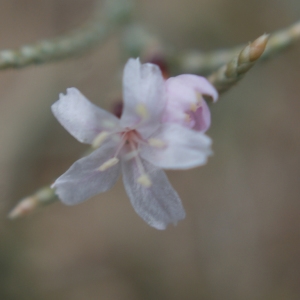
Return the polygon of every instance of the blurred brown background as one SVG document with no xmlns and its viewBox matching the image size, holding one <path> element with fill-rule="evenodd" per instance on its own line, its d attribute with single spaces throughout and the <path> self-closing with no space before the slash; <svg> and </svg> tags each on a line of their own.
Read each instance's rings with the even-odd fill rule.
<svg viewBox="0 0 300 300">
<path fill-rule="evenodd" d="M 169 178 L 181 197 L 187 212 L 187 217 L 175 227 L 171 226 L 165 231 L 158 231 L 146 225 L 133 211 L 120 180 L 112 190 L 75 207 L 67 207 L 57 203 L 29 217 L 13 222 L 7 220 L 6 215 L 19 199 L 40 187 L 51 182 L 74 162 L 85 148 L 69 135 L 52 116 L 50 106 L 67 87 L 77 86 L 90 100 L 110 109 L 110 100 L 120 88 L 118 73 L 122 67 L 118 34 L 101 46 L 81 57 L 58 63 L 0 72 L 0 196 L 0 300 L 96 299 L 123 300 L 149 299 L 260 300 L 300 300 L 300 110 L 300 43 L 275 59 L 255 67 L 237 87 L 226 93 L 212 109 L 213 125 L 208 133 L 214 140 L 214 155 L 205 167 L 182 172 L 169 172 Z M 295 22 L 300 17 L 300 2 L 293 0 L 280 1 L 270 0 L 142 0 L 137 3 L 136 16 L 153 32 L 178 49 L 193 48 L 207 50 L 219 47 L 228 47 L 252 40 L 265 32 L 271 32 Z M 0 3 L 0 48 L 11 48 L 43 38 L 54 36 L 81 24 L 92 13 L 94 0 L 16 0 L 4 1 Z"/>
</svg>

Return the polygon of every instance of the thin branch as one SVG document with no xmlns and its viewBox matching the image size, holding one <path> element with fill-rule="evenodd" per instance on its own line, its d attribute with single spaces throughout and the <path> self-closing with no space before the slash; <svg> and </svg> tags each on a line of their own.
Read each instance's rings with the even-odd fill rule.
<svg viewBox="0 0 300 300">
<path fill-rule="evenodd" d="M 229 62 L 220 68 L 215 72 L 208 77 L 208 80 L 215 86 L 219 93 L 223 92 L 227 90 L 234 85 L 243 77 L 246 72 L 250 70 L 259 58 L 261 57 L 265 50 L 268 41 L 269 35 L 264 34 L 253 42 L 247 46 L 236 56 Z"/>
<path fill-rule="evenodd" d="M 97 8 L 95 13 L 91 20 L 79 28 L 61 36 L 46 40 L 42 40 L 32 44 L 22 46 L 18 49 L 2 50 L 0 52 L 0 70 L 10 68 L 19 68 L 28 66 L 34 64 L 40 64 L 63 59 L 83 52 L 91 48 L 101 42 L 117 27 L 127 20 L 131 12 L 132 8 L 131 2 L 126 0 L 107 0 L 101 9 Z"/>
<path fill-rule="evenodd" d="M 213 51 L 207 52 L 191 51 L 180 54 L 176 54 L 172 56 L 170 56 L 170 60 L 174 63 L 174 68 L 177 73 L 184 73 L 207 74 L 215 70 L 226 63 L 240 52 L 246 45 L 241 45 L 236 47 L 228 49 L 224 49 Z M 262 59 L 267 59 L 275 55 L 280 53 L 294 44 L 300 39 L 300 21 L 297 22 L 285 29 L 280 30 L 272 34 L 271 35 L 266 49 L 263 55 L 262 54 Z"/>
<path fill-rule="evenodd" d="M 300 40 L 300 21 L 298 21 L 291 26 L 285 29 L 278 31 L 271 35 L 269 40 L 265 51 L 262 56 L 262 59 L 267 59 L 279 53 L 288 48 L 299 40 Z"/>
<path fill-rule="evenodd" d="M 41 208 L 58 201 L 59 200 L 56 194 L 55 193 L 55 189 L 52 188 L 50 183 L 50 185 L 41 188 L 31 195 L 28 196 L 20 200 L 14 208 L 9 212 L 8 217 L 8 218 L 12 220 L 20 218 L 32 213 L 36 211 L 40 208 Z M 96 149 L 92 147 L 88 148 L 83 154 L 82 157 L 86 156 L 90 154 Z"/>
</svg>

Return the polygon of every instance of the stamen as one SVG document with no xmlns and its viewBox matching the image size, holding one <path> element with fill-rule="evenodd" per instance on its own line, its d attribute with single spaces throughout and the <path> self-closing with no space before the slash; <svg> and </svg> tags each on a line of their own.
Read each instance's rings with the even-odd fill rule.
<svg viewBox="0 0 300 300">
<path fill-rule="evenodd" d="M 123 156 L 124 160 L 128 161 L 132 159 L 137 156 L 139 152 L 137 151 L 139 150 L 135 150 L 133 151 L 132 151 L 128 153 Z"/>
<path fill-rule="evenodd" d="M 102 131 L 101 133 L 97 135 L 95 139 L 93 140 L 92 145 L 93 148 L 98 148 L 104 141 L 108 136 L 110 134 L 106 131 Z"/>
<path fill-rule="evenodd" d="M 198 107 L 199 106 L 195 103 L 193 103 L 190 105 L 190 109 L 192 112 L 196 112 L 196 111 Z"/>
<path fill-rule="evenodd" d="M 103 127 L 108 129 L 112 129 L 116 127 L 116 123 L 111 121 L 112 120 L 103 119 L 101 123 Z"/>
<path fill-rule="evenodd" d="M 201 93 L 197 92 L 196 93 L 197 99 L 196 103 L 192 103 L 190 106 L 190 111 L 195 112 L 196 112 L 198 108 L 202 106 L 203 102 L 203 98 Z"/>
<path fill-rule="evenodd" d="M 140 176 L 137 180 L 138 183 L 145 187 L 149 188 L 152 184 L 152 183 L 148 175 L 146 174 L 144 174 Z"/>
<path fill-rule="evenodd" d="M 143 103 L 139 103 L 136 107 L 136 113 L 144 120 L 148 118 L 149 116 L 148 111 L 146 107 Z"/>
<path fill-rule="evenodd" d="M 141 174 L 141 176 L 137 178 L 137 182 L 143 186 L 148 188 L 149 187 L 153 184 L 152 183 L 149 177 L 146 173 L 144 169 L 144 167 L 140 158 L 138 154 L 137 156 L 136 154 L 135 159 L 139 173 Z M 130 142 L 130 146 L 131 148 L 133 153 L 138 151 L 136 148 L 135 144 L 131 141 Z"/>
<path fill-rule="evenodd" d="M 202 94 L 198 92 L 197 93 L 197 105 L 198 107 L 202 106 L 204 100 Z"/>
<path fill-rule="evenodd" d="M 190 121 L 191 123 L 191 116 L 189 114 L 185 114 L 185 116 L 184 121 L 189 123 Z"/>
<path fill-rule="evenodd" d="M 148 144 L 153 147 L 160 148 L 162 148 L 166 146 L 165 142 L 159 139 L 154 138 L 150 138 L 149 140 L 148 138 Z"/>
<path fill-rule="evenodd" d="M 98 169 L 100 171 L 104 171 L 111 167 L 115 165 L 119 162 L 119 159 L 115 157 L 114 157 L 110 159 L 101 165 Z"/>
</svg>

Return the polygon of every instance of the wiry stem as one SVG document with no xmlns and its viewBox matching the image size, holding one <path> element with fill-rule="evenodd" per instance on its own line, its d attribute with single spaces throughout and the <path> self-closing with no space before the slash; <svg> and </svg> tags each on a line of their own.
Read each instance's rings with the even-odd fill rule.
<svg viewBox="0 0 300 300">
<path fill-rule="evenodd" d="M 49 185 L 41 188 L 31 195 L 28 196 L 20 200 L 14 208 L 9 212 L 8 217 L 9 218 L 13 220 L 27 215 L 37 210 L 38 208 L 46 206 L 55 202 L 59 200 L 55 193 L 55 189 L 51 187 L 52 184 Z M 95 149 L 93 146 L 89 148 L 83 153 L 82 157 L 86 156 L 92 153 Z"/>
<path fill-rule="evenodd" d="M 276 32 L 270 36 L 266 49 L 262 56 L 262 59 L 267 59 L 272 56 L 277 54 L 289 47 L 295 43 L 300 39 L 300 21 L 298 21 L 291 26 L 285 29 Z"/>
<path fill-rule="evenodd" d="M 245 46 L 240 45 L 233 48 L 227 49 L 216 50 L 208 52 L 190 51 L 185 53 L 173 55 L 170 59 L 174 64 L 174 68 L 177 73 L 184 73 L 207 74 L 215 70 L 226 63 L 240 52 Z M 266 49 L 264 53 L 261 58 L 266 59 L 273 56 L 290 47 L 300 39 L 300 21 L 299 21 L 285 29 L 280 30 L 272 34 L 271 35 Z"/>
<path fill-rule="evenodd" d="M 244 75 L 255 63 L 263 54 L 267 44 L 269 35 L 264 34 L 253 42 L 247 46 L 236 56 L 229 62 L 220 68 L 215 72 L 208 77 L 208 80 L 215 86 L 219 93 L 223 92 L 227 90 L 239 81 Z"/>
<path fill-rule="evenodd" d="M 129 1 L 123 0 L 106 1 L 101 10 L 97 9 L 93 18 L 81 27 L 65 35 L 46 40 L 42 40 L 32 44 L 22 46 L 18 49 L 14 50 L 0 50 L 0 69 L 15 68 L 25 67 L 34 64 L 39 64 L 62 59 L 67 58 L 73 55 L 82 53 L 104 40 L 113 30 L 117 26 L 127 19 L 131 11 L 131 6 Z"/>
</svg>

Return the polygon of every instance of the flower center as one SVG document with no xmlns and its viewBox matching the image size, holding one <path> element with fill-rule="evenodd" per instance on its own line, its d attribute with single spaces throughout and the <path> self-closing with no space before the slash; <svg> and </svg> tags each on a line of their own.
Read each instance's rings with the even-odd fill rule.
<svg viewBox="0 0 300 300">
<path fill-rule="evenodd" d="M 141 159 L 139 155 L 139 144 L 146 143 L 140 135 L 135 129 L 126 129 L 125 131 L 118 133 L 121 139 L 114 155 L 112 158 L 102 164 L 98 169 L 100 171 L 104 171 L 113 166 L 117 164 L 119 161 L 118 157 L 123 148 L 126 147 L 129 151 L 127 149 L 127 153 L 123 155 L 123 159 L 128 160 L 133 159 L 136 164 L 140 176 L 137 178 L 137 182 L 146 188 L 151 187 L 152 183 L 149 177 L 146 173 Z M 108 133 L 102 131 L 95 139 L 93 143 L 93 147 L 98 146 L 98 148 L 109 135 Z M 155 144 L 159 143 L 155 140 L 148 143 L 157 145 Z"/>
<path fill-rule="evenodd" d="M 190 125 L 189 127 L 192 128 L 195 124 L 195 114 L 199 107 L 200 108 L 203 104 L 203 98 L 201 93 L 196 92 L 197 99 L 195 103 L 190 104 L 190 106 L 186 112 L 185 110 L 184 117 L 184 121 Z"/>
</svg>

